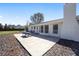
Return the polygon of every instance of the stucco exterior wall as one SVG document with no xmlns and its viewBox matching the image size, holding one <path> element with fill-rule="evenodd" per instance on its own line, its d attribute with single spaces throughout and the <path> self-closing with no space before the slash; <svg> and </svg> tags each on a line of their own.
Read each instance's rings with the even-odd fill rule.
<svg viewBox="0 0 79 59">
<path fill-rule="evenodd" d="M 59 20 L 55 21 L 53 21 L 49 22 L 40 24 L 32 25 L 29 27 L 30 32 L 31 31 L 35 31 L 33 32 L 38 33 L 42 35 L 46 35 L 53 36 L 60 37 L 61 31 L 61 30 L 63 23 L 62 19 Z M 53 33 L 53 26 L 54 24 L 58 24 L 58 33 L 56 34 Z M 48 25 L 49 27 L 48 33 L 45 33 L 45 25 Z M 43 33 L 40 32 L 41 28 L 40 30 L 40 26 L 42 26 L 43 24 Z M 35 30 L 32 28 L 30 27 L 36 27 Z M 37 29 L 38 26 L 38 31 Z"/>
<path fill-rule="evenodd" d="M 76 19 L 76 4 L 68 3 L 64 5 L 64 13 L 63 26 L 61 32 L 61 38 L 68 39 L 70 40 L 79 41 L 79 25 Z"/>
</svg>

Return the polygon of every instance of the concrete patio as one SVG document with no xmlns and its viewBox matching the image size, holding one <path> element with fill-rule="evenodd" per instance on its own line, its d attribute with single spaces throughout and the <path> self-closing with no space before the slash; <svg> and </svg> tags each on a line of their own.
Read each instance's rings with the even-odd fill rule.
<svg viewBox="0 0 79 59">
<path fill-rule="evenodd" d="M 27 38 L 20 37 L 23 35 L 21 34 L 14 34 L 14 35 L 17 39 L 23 46 L 30 54 L 30 55 L 35 56 L 41 56 L 47 52 L 52 46 L 54 46 L 55 43 L 59 41 L 59 39 L 55 37 L 51 37 L 39 35 L 34 34 L 31 36 Z"/>
</svg>

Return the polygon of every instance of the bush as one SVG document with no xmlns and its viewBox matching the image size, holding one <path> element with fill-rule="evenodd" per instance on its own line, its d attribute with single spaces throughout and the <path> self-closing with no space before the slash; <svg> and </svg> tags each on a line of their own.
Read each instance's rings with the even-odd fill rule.
<svg viewBox="0 0 79 59">
<path fill-rule="evenodd" d="M 3 26 L 0 22 L 0 31 L 4 30 L 3 29 Z"/>
<path fill-rule="evenodd" d="M 20 28 L 16 29 L 14 26 L 16 25 L 11 25 L 11 28 L 9 25 L 5 24 L 4 27 L 0 22 L 0 31 L 20 31 L 25 30 Z"/>
</svg>

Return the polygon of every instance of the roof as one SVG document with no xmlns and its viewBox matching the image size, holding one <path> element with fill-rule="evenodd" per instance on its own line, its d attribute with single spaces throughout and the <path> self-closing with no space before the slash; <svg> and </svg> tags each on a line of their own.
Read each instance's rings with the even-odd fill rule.
<svg viewBox="0 0 79 59">
<path fill-rule="evenodd" d="M 59 23 L 57 22 L 63 22 L 63 18 L 59 19 L 57 19 L 49 21 L 44 22 L 37 24 L 32 24 L 32 26 L 37 25 L 41 25 L 51 23 L 57 23 L 55 22 Z M 78 18 L 79 18 L 79 15 L 75 16 Z"/>
<path fill-rule="evenodd" d="M 63 22 L 63 19 L 55 19 L 57 20 L 53 20 L 44 22 L 37 24 L 33 24 L 32 26 L 36 25 L 40 25 L 52 23 L 56 23 Z"/>
</svg>

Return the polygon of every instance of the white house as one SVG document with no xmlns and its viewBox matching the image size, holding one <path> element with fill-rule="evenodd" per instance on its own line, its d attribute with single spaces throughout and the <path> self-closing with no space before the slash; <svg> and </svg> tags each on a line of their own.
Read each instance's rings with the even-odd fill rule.
<svg viewBox="0 0 79 59">
<path fill-rule="evenodd" d="M 70 40 L 79 41 L 79 16 L 76 16 L 76 4 L 74 3 L 66 3 L 64 6 L 64 18 L 63 19 L 59 19 L 45 22 L 43 22 L 39 24 L 34 24 L 29 26 L 29 31 L 34 31 L 32 32 L 38 33 L 42 35 L 46 35 L 55 36 L 61 38 Z"/>
</svg>

